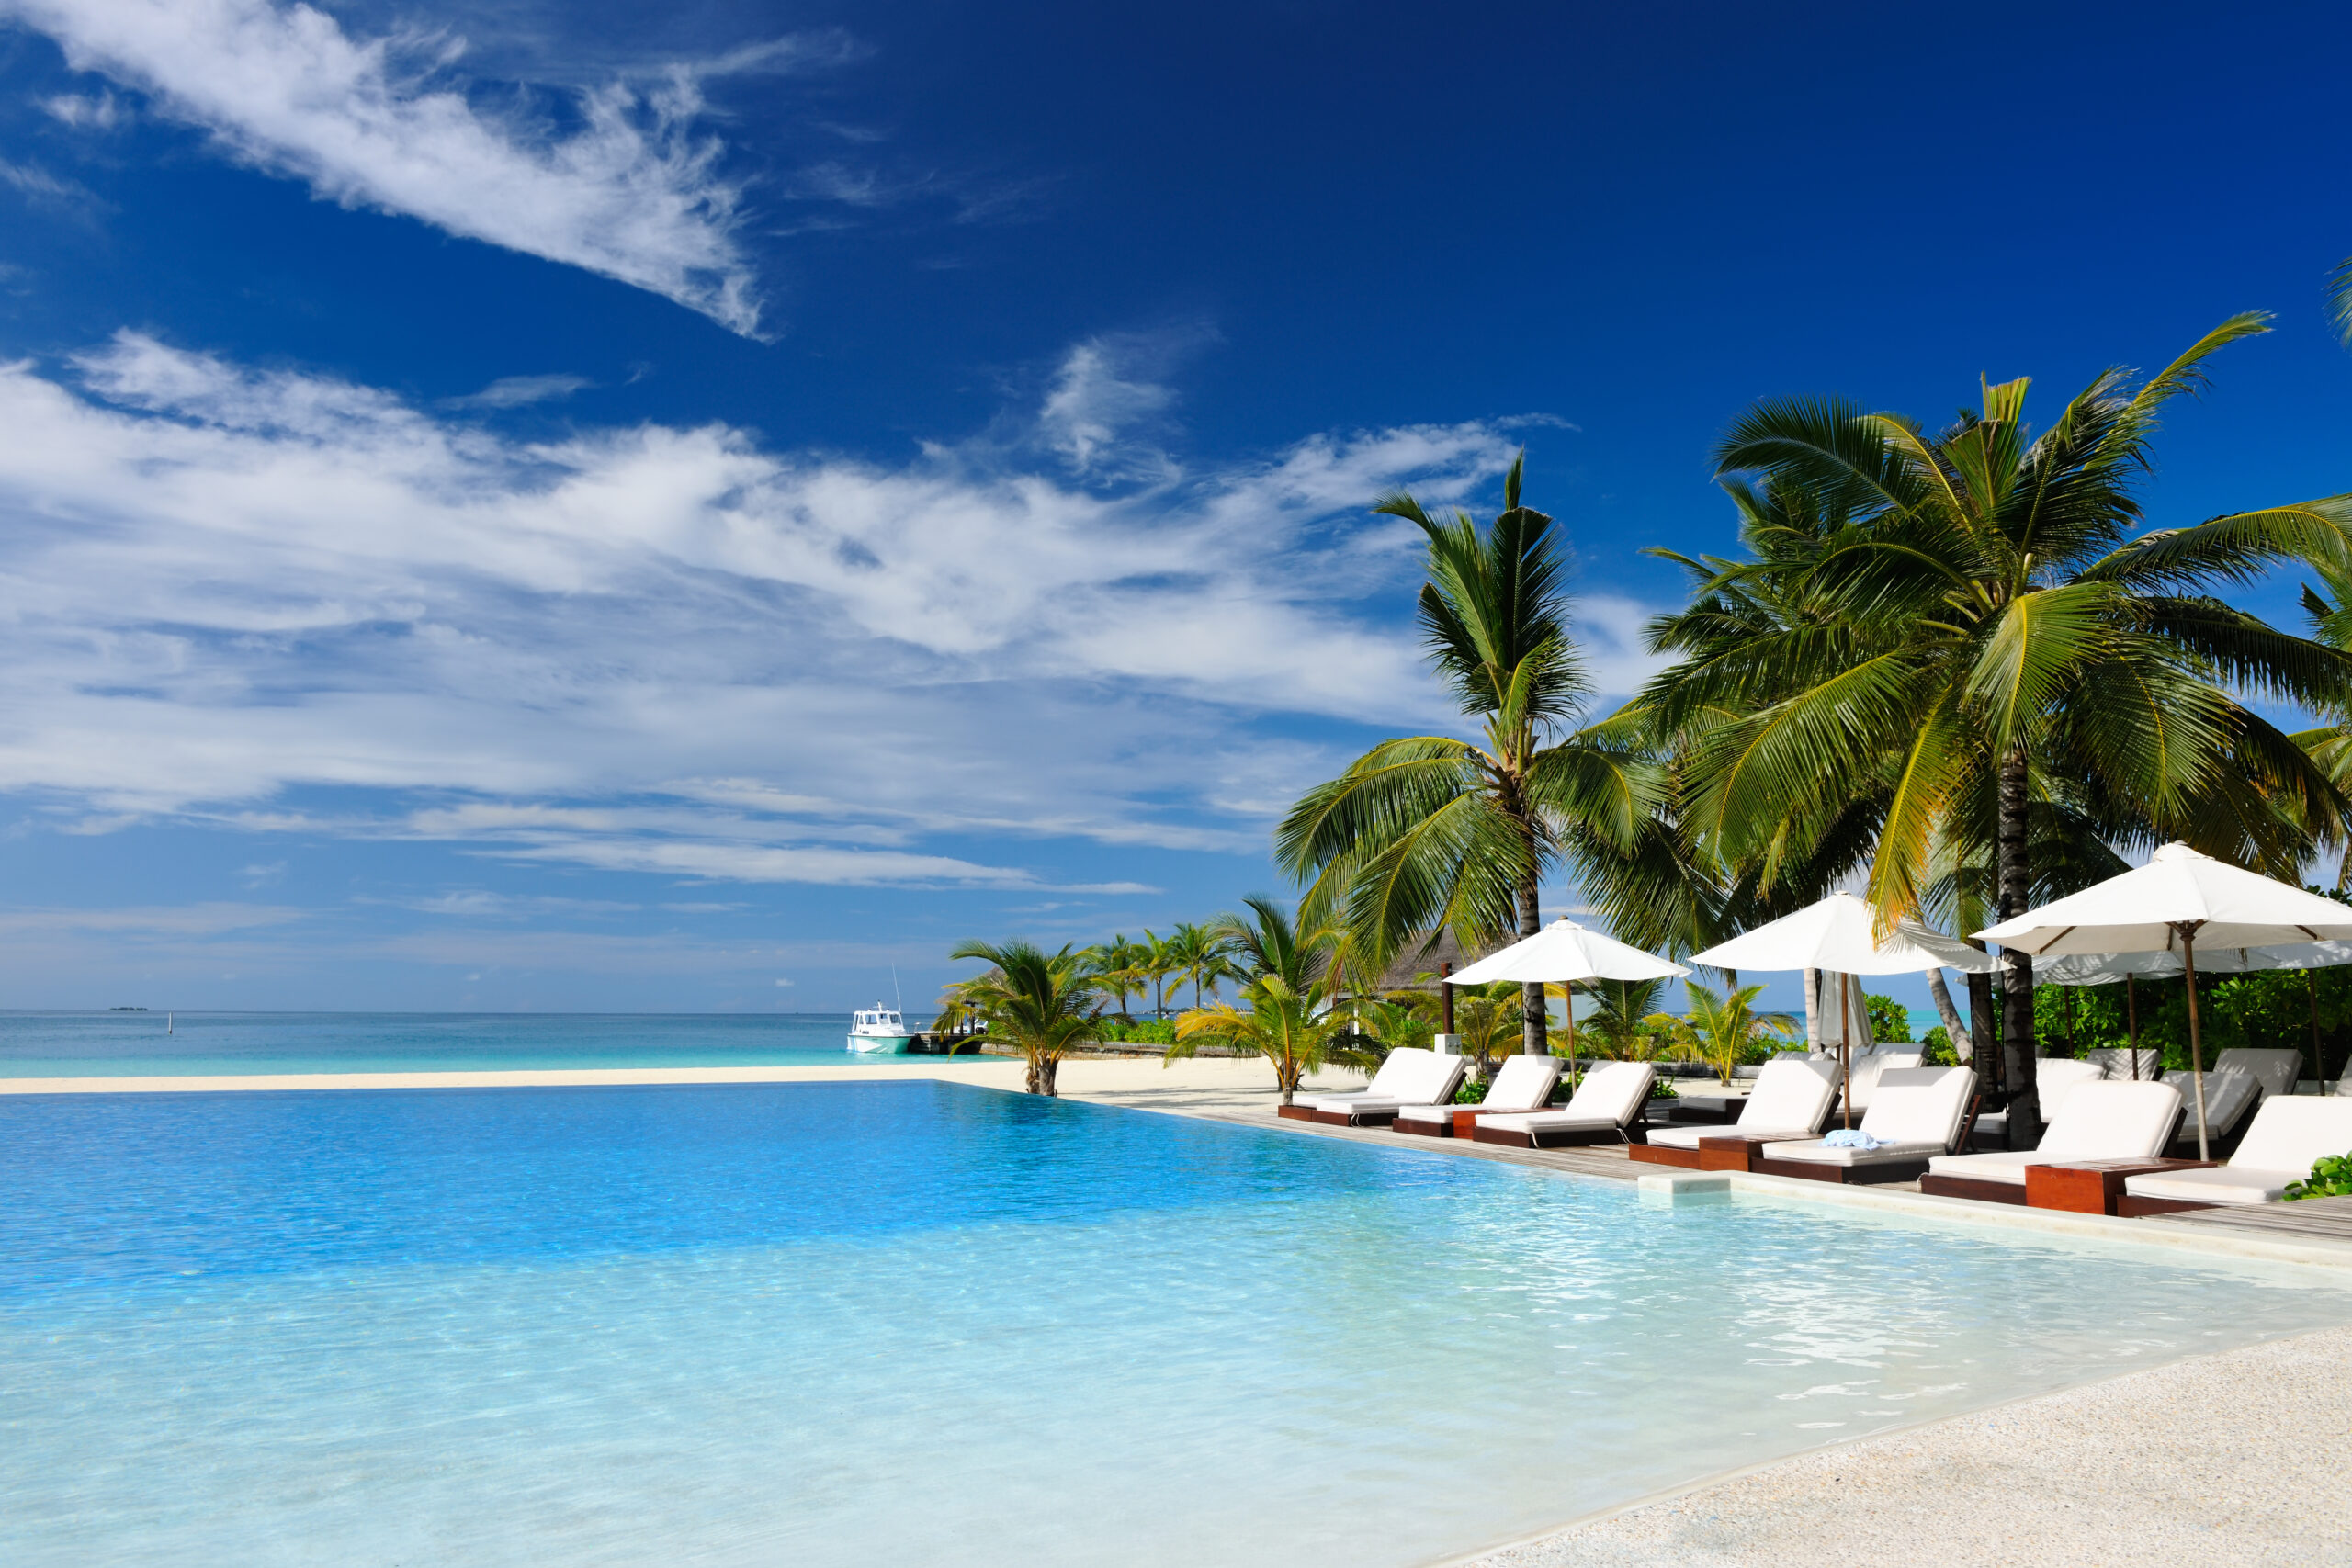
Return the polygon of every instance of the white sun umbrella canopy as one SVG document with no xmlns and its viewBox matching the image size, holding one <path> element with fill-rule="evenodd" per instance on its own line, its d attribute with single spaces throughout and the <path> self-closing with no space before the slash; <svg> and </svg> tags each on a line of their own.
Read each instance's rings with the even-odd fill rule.
<svg viewBox="0 0 2352 1568">
<path fill-rule="evenodd" d="M 1604 935 L 1563 917 L 1527 937 L 1446 977 L 1452 985 L 1479 985 L 1501 982 L 1560 984 L 1596 979 L 1644 981 L 1688 976 L 1690 969 Z"/>
<path fill-rule="evenodd" d="M 2078 954 L 2177 953 L 2188 980 L 2192 1067 L 2199 1075 L 2197 1100 L 2200 1159 L 2209 1155 L 2196 980 L 2199 950 L 2260 949 L 2352 941 L 2352 908 L 2211 858 L 2179 842 L 2160 848 L 2146 864 L 1974 934 L 2037 958 Z"/>
<path fill-rule="evenodd" d="M 1846 976 L 1912 974 L 1947 967 L 1977 973 L 1989 972 L 1996 965 L 1986 953 L 1913 920 L 1899 920 L 1883 940 L 1877 933 L 1875 914 L 1867 903 L 1850 893 L 1834 893 L 1814 905 L 1691 956 L 1692 962 L 1724 969 L 1771 971 L 1817 969 Z M 1846 987 L 1840 979 L 1839 1037 L 1841 1066 L 1850 1070 L 1849 1052 L 1853 1023 Z M 1847 1099 L 1847 1121 L 1851 1122 L 1850 1094 Z"/>
<path fill-rule="evenodd" d="M 1645 981 L 1688 976 L 1689 968 L 1619 942 L 1563 917 L 1527 937 L 1446 977 L 1449 985 L 1481 985 L 1500 982 L 1568 985 L 1595 979 Z M 1574 1055 L 1574 999 L 1567 1009 L 1572 1059 Z"/>
</svg>

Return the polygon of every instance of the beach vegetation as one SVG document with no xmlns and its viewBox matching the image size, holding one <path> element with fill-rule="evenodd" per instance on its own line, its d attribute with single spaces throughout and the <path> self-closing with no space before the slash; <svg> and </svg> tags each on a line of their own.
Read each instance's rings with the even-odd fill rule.
<svg viewBox="0 0 2352 1568">
<path fill-rule="evenodd" d="M 959 944 L 950 955 L 953 960 L 978 959 L 990 966 L 984 974 L 950 987 L 956 1007 L 968 1018 L 986 1021 L 991 1043 L 1014 1047 L 1027 1062 L 1027 1092 L 1055 1098 L 1058 1065 L 1072 1049 L 1094 1039 L 1102 1001 L 1099 970 L 1091 954 L 1066 946 L 1050 953 L 1030 942 L 1016 940 L 1000 944 L 970 940 Z"/>
<path fill-rule="evenodd" d="M 1446 928 L 1469 945 L 1540 930 L 1539 884 L 1582 838 L 1600 838 L 1629 852 L 1653 803 L 1650 774 L 1609 728 L 1584 726 L 1593 687 L 1571 633 L 1564 571 L 1550 516 L 1521 504 L 1523 454 L 1505 477 L 1503 511 L 1483 528 L 1464 512 L 1441 518 L 1402 491 L 1381 500 L 1374 512 L 1411 521 L 1426 538 L 1426 578 L 1416 604 L 1422 641 L 1437 673 L 1478 739 L 1424 734 L 1385 740 L 1297 801 L 1275 830 L 1277 861 L 1307 888 L 1305 906 L 1345 927 L 1373 969 L 1401 954 L 1411 938 Z M 1547 1050 L 1543 988 L 1524 987 L 1519 1014 L 1523 1051 Z"/>
<path fill-rule="evenodd" d="M 2288 1184 L 2283 1195 L 2288 1201 L 2330 1197 L 2352 1196 L 2352 1153 L 2338 1156 L 2324 1156 L 2315 1162 L 2307 1179 Z"/>
<path fill-rule="evenodd" d="M 1789 1013 L 1759 1010 L 1755 1004 L 1766 987 L 1757 983 L 1719 993 L 1697 981 L 1686 981 L 1688 1011 L 1681 1016 L 1659 1015 L 1659 1021 L 1671 1039 L 1690 1052 L 1689 1059 L 1703 1060 L 1715 1068 L 1723 1083 L 1729 1085 L 1738 1066 L 1765 1060 L 1800 1032 L 1798 1023 Z"/>
<path fill-rule="evenodd" d="M 2039 434 L 2026 423 L 2027 380 L 1981 386 L 1976 403 L 1941 431 L 1837 400 L 1792 399 L 1760 402 L 1737 421 L 1716 450 L 1717 468 L 1743 506 L 1747 559 L 1676 557 L 1694 576 L 1692 605 L 1654 624 L 1652 647 L 1678 657 L 1636 703 L 1655 733 L 1685 735 L 1683 811 L 1723 864 L 1769 868 L 1775 857 L 1844 840 L 1868 869 L 1867 893 L 1883 919 L 1929 912 L 1931 886 L 1953 865 L 1987 868 L 1997 919 L 2027 908 L 2035 889 L 2033 818 L 2052 818 L 2075 842 L 2186 841 L 2228 861 L 2290 877 L 2318 840 L 2340 838 L 2345 798 L 2310 756 L 2240 696 L 2319 705 L 2352 681 L 2352 656 L 2273 627 L 2224 596 L 2278 563 L 2341 558 L 2352 543 L 2352 497 L 2291 502 L 2149 533 L 2138 496 L 2163 405 L 2200 387 L 2211 355 L 2267 327 L 2259 314 L 2227 319 L 2151 378 L 2110 370 L 2066 402 Z M 2029 1140 L 2034 1027 L 2030 960 L 2005 953 L 2004 1076 L 2028 1106 L 2012 1133 Z M 1758 599 L 1803 614 L 1758 619 Z"/>
</svg>

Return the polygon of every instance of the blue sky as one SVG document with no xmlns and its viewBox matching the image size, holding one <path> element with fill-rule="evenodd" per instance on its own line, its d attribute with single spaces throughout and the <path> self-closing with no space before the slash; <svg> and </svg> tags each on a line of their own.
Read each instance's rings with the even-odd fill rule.
<svg viewBox="0 0 2352 1568">
<path fill-rule="evenodd" d="M 1371 739 L 1449 723 L 1409 637 L 1412 540 L 1364 507 L 1388 487 L 1490 507 L 1510 454 L 1527 446 L 1530 499 L 1563 520 L 1600 683 L 1622 694 L 1646 671 L 1638 628 L 1680 585 L 1642 546 L 1728 547 L 1705 456 L 1718 430 L 1757 396 L 1834 392 L 1939 420 L 1990 377 L 2033 376 L 2045 410 L 2109 364 L 2158 364 L 2231 310 L 2274 310 L 2278 330 L 2224 356 L 2210 397 L 2175 417 L 2149 503 L 2159 523 L 2351 489 L 2352 363 L 2322 320 L 2323 277 L 2352 247 L 2335 106 L 2350 23 L 2339 6 L 1919 8 L 1243 6 L 285 6 L 271 0 L 0 0 L 0 627 L 11 678 L 0 689 L 5 1006 L 834 1010 L 902 980 L 928 997 L 964 935 L 1080 940 L 1202 916 L 1279 883 L 1264 853 L 1272 816 Z M 2289 583 L 2256 599 L 2291 618 Z"/>
</svg>

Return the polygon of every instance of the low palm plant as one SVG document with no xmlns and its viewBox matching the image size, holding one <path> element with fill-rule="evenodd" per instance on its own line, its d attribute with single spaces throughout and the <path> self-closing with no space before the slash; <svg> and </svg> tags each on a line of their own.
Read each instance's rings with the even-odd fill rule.
<svg viewBox="0 0 2352 1568">
<path fill-rule="evenodd" d="M 1587 982 L 1588 987 L 1600 1004 L 1590 1015 L 1577 1021 L 1576 1033 L 1577 1044 L 1593 1056 L 1620 1061 L 1645 1061 L 1654 1059 L 1664 1043 L 1652 1021 L 1666 982 L 1662 980 Z"/>
<path fill-rule="evenodd" d="M 1204 1044 L 1265 1056 L 1273 1066 L 1283 1105 L 1290 1105 L 1303 1077 L 1329 1065 L 1369 1066 L 1377 1055 L 1358 1043 L 1353 1019 L 1324 1008 L 1317 989 L 1298 990 L 1280 973 L 1267 973 L 1246 984 L 1239 994 L 1242 1006 L 1222 1005 L 1185 1011 L 1177 1021 L 1177 1041 L 1164 1055 L 1167 1062 L 1193 1055 Z"/>
<path fill-rule="evenodd" d="M 1785 1012 L 1759 1012 L 1753 1004 L 1766 987 L 1761 984 L 1734 988 L 1722 995 L 1697 982 L 1686 982 L 1690 1012 L 1683 1018 L 1659 1014 L 1659 1020 L 1701 1058 L 1714 1066 L 1725 1086 L 1730 1084 L 1736 1068 L 1751 1051 L 1792 1039 L 1800 1031 L 1792 1016 Z"/>
<path fill-rule="evenodd" d="M 955 948 L 951 959 L 978 959 L 990 964 L 990 971 L 954 987 L 959 1015 L 986 1021 L 990 1040 L 1019 1049 L 1027 1063 L 1026 1088 L 1032 1093 L 1055 1098 L 1057 1066 L 1071 1047 L 1093 1038 L 1102 1000 L 1091 955 L 1066 946 L 1052 954 L 1023 940 L 999 944 L 969 940 Z"/>
<path fill-rule="evenodd" d="M 1480 1080 L 1491 1078 L 1497 1058 L 1518 1053 L 1524 1038 L 1522 988 L 1518 983 L 1505 981 L 1487 986 L 1455 987 L 1455 1026 L 1462 1054 L 1474 1059 Z"/>
</svg>

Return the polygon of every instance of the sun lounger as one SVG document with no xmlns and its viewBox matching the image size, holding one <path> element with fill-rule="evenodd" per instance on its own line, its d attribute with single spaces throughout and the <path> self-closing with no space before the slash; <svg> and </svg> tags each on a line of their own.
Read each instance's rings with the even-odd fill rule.
<svg viewBox="0 0 2352 1568">
<path fill-rule="evenodd" d="M 1880 1048 L 1853 1055 L 1850 1071 L 1850 1095 L 1852 1111 L 1857 1117 L 1865 1113 L 1874 1098 L 1877 1085 L 1885 1071 L 1917 1068 L 1923 1060 L 1923 1052 L 1911 1049 L 1893 1050 Z"/>
<path fill-rule="evenodd" d="M 1872 1104 L 1859 1129 L 1880 1144 L 1869 1149 L 1833 1145 L 1821 1139 L 1766 1144 L 1754 1167 L 1764 1173 L 1844 1183 L 1875 1183 L 1910 1180 L 1925 1171 L 1929 1157 L 1952 1152 L 1964 1132 L 1976 1088 L 1976 1075 L 1968 1067 L 1893 1069 L 1883 1074 Z"/>
<path fill-rule="evenodd" d="M 2080 1084 L 2103 1080 L 2109 1073 L 2103 1062 L 2057 1057 L 2035 1058 L 2035 1081 L 2040 1119 L 2045 1125 L 2054 1121 L 2066 1096 Z M 2007 1145 L 2007 1110 L 1984 1112 L 1978 1119 L 1973 1134 L 1977 1139 L 1993 1142 L 1998 1147 Z"/>
<path fill-rule="evenodd" d="M 2084 1059 L 2102 1067 L 2108 1078 L 2127 1081 L 2159 1081 L 2162 1077 L 2161 1052 L 2153 1048 L 2143 1047 L 2137 1050 L 2137 1071 L 2134 1073 L 2133 1053 L 2131 1048 L 2098 1048 L 2086 1053 Z"/>
<path fill-rule="evenodd" d="M 1611 1062 L 1589 1070 L 1567 1104 L 1559 1110 L 1479 1117 L 1473 1134 L 1476 1141 L 1521 1147 L 1538 1148 L 1633 1141 L 1632 1126 L 1645 1111 L 1655 1079 L 1655 1069 L 1646 1063 Z"/>
<path fill-rule="evenodd" d="M 1441 1137 L 1468 1134 L 1456 1132 L 1484 1114 L 1539 1111 L 1545 1107 L 1559 1078 L 1564 1061 L 1557 1057 L 1521 1055 L 1505 1059 L 1489 1087 L 1485 1100 L 1477 1105 L 1464 1106 L 1446 1102 L 1401 1106 L 1396 1111 L 1393 1127 L 1397 1132 Z"/>
<path fill-rule="evenodd" d="M 1924 1193 L 2017 1204 L 2028 1203 L 2026 1170 L 2031 1166 L 2076 1161 L 2146 1158 L 2162 1155 L 2181 1118 L 2184 1105 L 2178 1089 L 2165 1083 L 2089 1081 L 2071 1089 L 2035 1150 L 1931 1156 L 1919 1185 Z"/>
<path fill-rule="evenodd" d="M 1704 1125 L 1650 1128 L 1645 1144 L 1634 1145 L 1629 1153 L 1638 1161 L 1692 1168 L 1708 1168 L 1701 1154 L 1700 1140 L 1738 1139 L 1751 1144 L 1808 1138 L 1821 1132 L 1836 1103 L 1838 1068 L 1834 1059 L 1781 1056 L 1764 1065 L 1736 1123 L 1730 1125 Z"/>
<path fill-rule="evenodd" d="M 2319 1096 L 2277 1096 L 2263 1102 L 2233 1156 L 2226 1164 L 2129 1177 L 2116 1212 L 2133 1218 L 2193 1209 L 2278 1201 L 2287 1184 L 2307 1179 L 2316 1159 L 2352 1152 L 2352 1100 Z"/>
<path fill-rule="evenodd" d="M 2213 1070 L 2223 1071 L 2235 1067 L 2245 1070 L 2254 1077 L 2262 1096 L 2293 1093 L 2303 1058 L 2301 1050 L 2279 1048 L 2233 1048 L 2221 1051 L 2213 1060 Z"/>
<path fill-rule="evenodd" d="M 1334 1125 L 1385 1125 L 1402 1106 L 1449 1102 L 1465 1070 L 1466 1059 L 1416 1048 L 1402 1048 L 1390 1052 L 1365 1089 L 1348 1093 L 1315 1094 L 1296 1097 L 1293 1105 L 1280 1108 L 1282 1117 Z"/>
<path fill-rule="evenodd" d="M 2258 1081 L 2245 1069 L 2234 1066 L 2204 1074 L 2205 1114 L 2208 1145 L 2224 1142 L 2242 1130 L 2261 1097 Z M 2177 1136 L 2176 1144 L 2194 1147 L 2198 1138 L 2196 1086 L 2199 1075 L 2183 1070 L 2166 1075 L 2165 1081 L 2179 1089 L 2188 1109 Z"/>
</svg>

